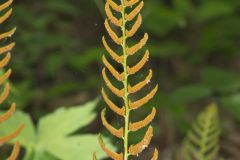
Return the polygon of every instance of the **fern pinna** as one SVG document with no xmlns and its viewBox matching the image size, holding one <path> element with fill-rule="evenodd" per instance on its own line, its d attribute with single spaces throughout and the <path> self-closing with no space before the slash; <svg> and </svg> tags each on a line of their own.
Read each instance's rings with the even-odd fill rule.
<svg viewBox="0 0 240 160">
<path fill-rule="evenodd" d="M 107 17 L 105 21 L 105 27 L 111 39 L 117 46 L 121 48 L 122 54 L 120 54 L 114 51 L 104 37 L 102 39 L 104 47 L 112 59 L 121 66 L 122 70 L 121 72 L 114 67 L 104 55 L 102 59 L 105 66 L 102 71 L 103 78 L 109 90 L 118 97 L 122 99 L 123 106 L 121 107 L 116 105 L 108 96 L 104 89 L 102 89 L 102 95 L 109 108 L 124 119 L 124 126 L 118 129 L 109 124 L 105 116 L 105 109 L 103 109 L 101 116 L 102 122 L 109 132 L 115 136 L 123 140 L 123 150 L 119 153 L 112 151 L 106 147 L 101 137 L 99 137 L 100 145 L 110 158 L 116 160 L 128 160 L 130 156 L 137 156 L 149 145 L 153 135 L 153 127 L 149 126 L 143 138 L 139 143 L 130 145 L 129 142 L 129 133 L 139 130 L 148 125 L 153 119 L 156 113 L 156 109 L 154 107 L 151 113 L 143 120 L 136 122 L 130 122 L 130 112 L 139 108 L 148 102 L 156 93 L 158 89 L 158 85 L 154 88 L 145 96 L 135 101 L 130 100 L 130 96 L 139 91 L 149 83 L 152 77 L 152 70 L 149 70 L 148 75 L 141 82 L 134 84 L 129 84 L 129 77 L 132 76 L 141 70 L 149 59 L 149 51 L 147 50 L 139 62 L 130 67 L 128 63 L 128 58 L 133 56 L 144 47 L 148 39 L 148 34 L 146 33 L 140 41 L 132 46 L 128 45 L 128 40 L 135 35 L 142 23 L 142 17 L 140 12 L 144 5 L 144 2 L 139 0 L 106 0 L 105 9 Z M 115 87 L 108 77 L 107 72 L 110 72 L 114 78 L 122 83 L 123 88 L 121 89 Z M 156 160 L 158 156 L 158 152 L 156 148 L 151 159 Z M 114 30 L 112 24 L 117 29 L 121 29 L 121 35 L 115 30 Z"/>
<path fill-rule="evenodd" d="M 3 91 L 0 95 L 0 104 L 3 104 L 6 99 L 7 99 L 10 92 L 10 85 L 7 81 L 11 73 L 11 69 L 8 69 L 0 78 L 0 85 L 3 86 L 4 86 Z M 11 43 L 6 45 L 2 47 L 0 47 L 0 54 L 5 57 L 0 61 L 0 69 L 3 70 L 6 65 L 8 65 L 9 62 L 11 58 L 11 54 L 10 52 L 13 48 L 15 45 L 15 43 L 13 42 Z M 7 20 L 11 14 L 12 12 L 12 8 L 10 9 L 6 9 L 12 4 L 13 0 L 9 0 L 4 3 L 0 5 L 0 10 L 1 12 L 5 10 L 7 10 L 4 14 L 0 17 L 0 24 L 1 24 Z M 17 130 L 12 133 L 10 133 L 10 134 L 0 138 L 0 144 L 2 145 L 16 137 L 22 130 L 24 126 L 22 125 L 21 124 Z M 4 114 L 0 116 L 0 123 L 2 123 L 8 119 L 14 112 L 16 108 L 16 104 L 14 103 L 12 103 L 10 109 Z M 20 146 L 18 142 L 16 142 L 13 150 L 8 160 L 15 160 L 19 154 Z M 13 29 L 7 32 L 0 34 L 0 40 L 3 40 L 13 35 L 16 29 L 17 28 L 13 28 Z"/>
<path fill-rule="evenodd" d="M 192 128 L 192 129 L 188 134 L 183 145 L 183 154 L 184 160 L 214 160 L 217 158 L 219 149 L 219 141 L 220 129 L 219 124 L 218 111 L 217 107 L 215 103 L 212 103 L 212 104 L 208 106 L 206 110 L 201 113 L 197 118 L 197 120 L 193 123 Z"/>
</svg>

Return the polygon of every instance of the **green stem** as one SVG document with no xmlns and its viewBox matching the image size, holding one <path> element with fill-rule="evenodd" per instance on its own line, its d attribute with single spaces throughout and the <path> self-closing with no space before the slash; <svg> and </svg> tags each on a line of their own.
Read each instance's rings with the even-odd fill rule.
<svg viewBox="0 0 240 160">
<path fill-rule="evenodd" d="M 124 132 L 123 142 L 124 144 L 124 160 L 128 160 L 129 153 L 128 152 L 128 143 L 129 125 L 129 117 L 130 111 L 129 107 L 128 90 L 128 82 L 127 65 L 127 61 L 126 44 L 126 39 L 127 39 L 126 35 L 126 31 L 125 24 L 126 26 L 125 11 L 125 7 L 124 2 L 125 1 L 121 0 L 121 4 L 123 8 L 121 13 L 122 15 L 122 17 L 123 23 L 121 28 L 122 32 L 123 43 L 122 46 L 124 60 L 123 64 L 124 74 L 124 78 L 123 82 L 124 88 L 124 100 L 125 110 L 125 114 L 124 121 L 125 119 Z"/>
</svg>

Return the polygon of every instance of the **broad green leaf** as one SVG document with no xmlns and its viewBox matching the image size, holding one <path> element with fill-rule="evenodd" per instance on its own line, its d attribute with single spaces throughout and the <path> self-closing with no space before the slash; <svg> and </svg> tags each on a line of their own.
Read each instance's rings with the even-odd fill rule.
<svg viewBox="0 0 240 160">
<path fill-rule="evenodd" d="M 53 78 L 58 71 L 59 71 L 63 64 L 65 59 L 64 56 L 59 56 L 59 53 L 53 54 L 53 53 L 47 57 L 45 63 L 46 69 L 49 75 L 53 76 Z"/>
<path fill-rule="evenodd" d="M 34 126 L 30 117 L 25 113 L 21 111 L 16 111 L 13 116 L 11 116 L 8 120 L 1 124 L 0 125 L 0 136 L 3 136 L 8 134 L 14 131 L 18 128 L 20 124 L 24 124 L 25 126 L 24 130 L 22 131 L 18 137 L 13 140 L 16 141 L 16 140 L 20 142 L 22 146 L 27 147 L 33 147 L 36 142 L 36 135 Z M 4 112 L 1 111 L 0 114 L 2 115 Z"/>
<path fill-rule="evenodd" d="M 99 47 L 92 47 L 88 49 L 83 53 L 77 54 L 68 58 L 68 62 L 70 66 L 77 70 L 81 71 L 87 69 L 89 66 L 90 65 L 100 60 L 101 59 L 101 55 L 98 53 L 103 53 L 106 51 L 103 48 Z"/>
<path fill-rule="evenodd" d="M 192 0 L 184 0 L 178 1 L 180 0 L 173 0 L 174 6 L 176 10 L 177 10 L 182 14 L 187 15 L 192 14 L 192 13 L 195 9 L 191 1 Z"/>
<path fill-rule="evenodd" d="M 186 54 L 188 50 L 186 45 L 183 45 L 185 44 L 180 42 L 174 41 L 165 41 L 167 42 L 162 42 L 159 48 L 159 43 L 152 43 L 148 45 L 151 50 L 152 56 L 157 56 L 163 58 L 167 58 L 176 56 L 180 56 Z"/>
<path fill-rule="evenodd" d="M 79 159 L 87 160 L 92 158 L 92 154 L 95 152 L 97 153 L 97 157 L 100 159 L 106 157 L 105 152 L 104 154 L 98 143 L 98 136 L 96 135 L 77 135 L 79 136 L 74 136 L 67 138 L 63 138 L 55 141 L 46 146 L 46 150 L 53 155 L 58 158 L 64 160 L 72 160 Z M 105 142 L 110 149 L 113 150 L 113 148 L 110 144 L 109 146 L 108 143 L 110 141 L 104 140 L 107 142 Z"/>
<path fill-rule="evenodd" d="M 64 160 L 85 159 L 90 159 L 93 152 L 97 152 L 98 158 L 102 158 L 107 157 L 102 150 L 101 150 L 97 139 L 98 135 L 80 135 L 68 136 L 77 130 L 91 122 L 96 115 L 93 111 L 97 104 L 98 100 L 96 100 L 80 106 L 69 108 L 60 108 L 55 112 L 44 117 L 40 121 L 38 131 L 39 132 L 35 133 L 34 127 L 30 118 L 28 115 L 18 110 L 9 120 L 4 123 L 0 125 L 0 136 L 3 136 L 15 130 L 19 126 L 20 122 L 24 123 L 26 127 L 20 135 L 16 139 L 20 141 L 21 144 L 25 149 L 27 151 L 25 155 L 24 160 L 55 160 L 60 159 Z M 114 150 L 112 145 L 109 144 L 109 140 L 106 140 L 106 144 L 112 149 Z M 2 115 L 5 112 L 1 112 Z"/>
<path fill-rule="evenodd" d="M 230 72 L 226 70 L 215 68 L 206 68 L 202 73 L 202 80 L 205 85 L 214 90 L 221 92 L 230 92 L 235 91 L 239 89 L 240 89 L 240 77 L 238 74 L 231 72 Z"/>
<path fill-rule="evenodd" d="M 222 105 L 222 106 L 231 111 L 231 114 L 232 112 L 234 116 L 239 120 L 240 120 L 240 94 L 236 94 L 228 97 L 224 97 L 220 99 L 220 101 Z"/>
<path fill-rule="evenodd" d="M 77 107 L 67 108 L 64 107 L 59 109 L 53 113 L 46 116 L 41 119 L 40 120 L 38 128 L 38 132 L 41 143 L 43 141 L 50 142 L 48 141 L 53 141 L 57 139 L 62 138 L 74 132 L 82 127 L 86 126 L 89 123 L 94 119 L 96 115 L 93 111 L 93 110 L 96 106 L 98 100 L 93 101 Z"/>
<path fill-rule="evenodd" d="M 40 150 L 42 151 L 35 150 L 35 152 L 33 156 L 34 157 L 32 157 L 28 159 L 23 159 L 26 160 L 60 160 L 47 152 L 45 151 Z"/>
<path fill-rule="evenodd" d="M 194 85 L 190 85 L 184 86 L 175 90 L 170 96 L 171 100 L 177 103 L 181 102 L 182 103 L 188 103 L 193 102 L 200 99 L 205 98 L 211 95 L 211 90 L 207 87 L 205 85 L 197 84 L 192 84 Z"/>
<path fill-rule="evenodd" d="M 228 3 L 224 2 L 216 1 L 208 1 L 204 3 L 196 10 L 196 14 L 195 17 L 197 21 L 203 22 L 207 20 L 215 18 L 221 16 L 231 14 L 233 11 L 233 7 L 231 7 Z"/>
<path fill-rule="evenodd" d="M 237 54 L 239 49 L 239 45 L 238 45 L 236 40 L 235 39 L 236 36 L 239 32 L 240 24 L 239 17 L 235 16 L 231 16 L 220 21 L 216 21 L 215 23 L 211 23 L 205 26 L 201 29 L 201 33 L 199 37 L 198 51 L 200 52 L 202 56 L 207 55 L 210 53 L 215 53 L 216 57 L 220 56 L 219 53 L 230 61 L 231 61 L 231 55 Z M 219 41 L 219 39 L 224 39 L 223 41 Z M 228 30 L 225 29 L 228 28 Z"/>
<path fill-rule="evenodd" d="M 179 28 L 183 28 L 185 27 L 187 22 L 186 21 L 185 17 L 182 15 L 177 11 L 171 8 L 166 7 L 162 2 L 159 2 L 149 1 L 147 5 L 144 13 L 146 16 L 144 25 L 146 28 L 146 29 L 155 34 L 161 36 L 166 34 L 174 29 Z"/>
<path fill-rule="evenodd" d="M 47 5 L 49 9 L 54 11 L 54 13 L 60 12 L 61 13 L 70 14 L 68 15 L 74 16 L 78 14 L 77 7 L 72 4 L 68 1 L 46 1 L 46 5 Z"/>
<path fill-rule="evenodd" d="M 75 91 L 80 90 L 78 89 L 82 86 L 80 86 L 78 81 L 74 80 L 76 81 L 69 80 L 71 81 L 67 81 L 56 83 L 50 88 L 49 89 L 47 93 L 47 97 L 50 99 L 55 97 L 59 97 L 69 93 L 71 93 Z"/>
</svg>

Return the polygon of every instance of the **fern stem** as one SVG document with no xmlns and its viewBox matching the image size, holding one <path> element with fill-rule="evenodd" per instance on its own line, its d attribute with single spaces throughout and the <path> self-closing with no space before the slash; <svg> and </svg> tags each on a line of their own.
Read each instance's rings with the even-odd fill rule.
<svg viewBox="0 0 240 160">
<path fill-rule="evenodd" d="M 122 14 L 122 19 L 123 23 L 121 27 L 122 33 L 122 37 L 123 41 L 122 46 L 124 62 L 123 61 L 124 77 L 123 83 L 124 87 L 124 98 L 125 111 L 124 122 L 125 120 L 124 129 L 124 135 L 123 139 L 124 147 L 124 160 L 128 160 L 129 153 L 128 152 L 128 143 L 129 125 L 129 119 L 130 111 L 129 107 L 128 90 L 128 78 L 127 67 L 127 63 L 126 40 L 127 39 L 126 34 L 126 24 L 125 11 L 125 7 L 124 0 L 121 0 L 121 4 L 123 9 L 122 8 L 121 16 Z"/>
</svg>

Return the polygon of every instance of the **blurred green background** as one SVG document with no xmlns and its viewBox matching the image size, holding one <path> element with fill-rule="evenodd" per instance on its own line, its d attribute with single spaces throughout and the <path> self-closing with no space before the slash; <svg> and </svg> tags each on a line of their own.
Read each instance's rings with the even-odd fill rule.
<svg viewBox="0 0 240 160">
<path fill-rule="evenodd" d="M 220 114 L 223 130 L 221 153 L 227 158 L 240 159 L 240 53 L 240 0 L 145 0 L 145 6 L 143 12 L 143 24 L 139 36 L 144 32 L 149 33 L 150 39 L 147 46 L 151 52 L 150 62 L 147 67 L 151 67 L 154 72 L 154 82 L 159 84 L 160 88 L 156 97 L 143 109 L 135 113 L 135 117 L 144 117 L 152 105 L 158 107 L 159 111 L 154 123 L 156 130 L 156 135 L 152 144 L 160 148 L 161 159 L 167 159 L 168 154 L 173 155 L 194 118 L 199 111 L 211 101 L 216 101 L 220 108 Z M 14 14 L 8 22 L 4 24 L 8 28 L 12 26 L 17 26 L 17 31 L 13 39 L 17 44 L 13 52 L 13 58 L 11 62 L 13 73 L 10 81 L 13 86 L 11 97 L 18 105 L 18 109 L 22 110 L 29 114 L 35 124 L 42 116 L 52 112 L 60 106 L 69 106 L 81 104 L 94 99 L 100 95 L 100 88 L 104 85 L 101 75 L 102 64 L 101 57 L 105 52 L 101 43 L 101 37 L 106 34 L 103 24 L 104 18 L 104 0 L 98 0 L 33 0 L 23 0 L 14 2 Z M 83 129 L 85 133 L 91 133 L 106 132 L 97 117 L 94 122 Z M 106 105 L 102 102 L 95 107 L 97 113 Z M 110 116 L 109 118 L 118 123 L 118 119 Z M 140 73 L 136 79 L 141 79 L 144 73 Z M 140 136 L 134 136 L 133 141 L 139 140 Z"/>
</svg>

